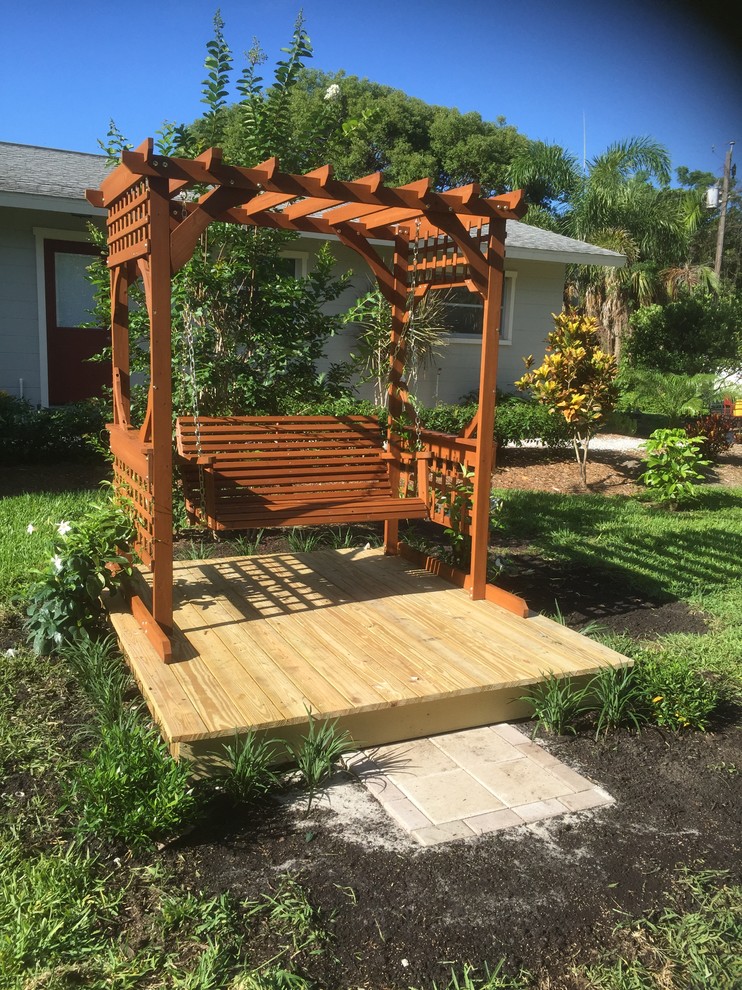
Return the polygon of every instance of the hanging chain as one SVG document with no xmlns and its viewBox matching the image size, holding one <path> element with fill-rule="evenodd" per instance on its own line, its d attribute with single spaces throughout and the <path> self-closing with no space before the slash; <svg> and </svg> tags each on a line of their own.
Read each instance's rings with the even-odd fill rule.
<svg viewBox="0 0 742 990">
<path fill-rule="evenodd" d="M 415 238 L 413 248 L 411 289 L 412 293 L 410 305 L 410 315 L 407 326 L 408 333 L 414 330 L 416 311 L 417 268 L 419 259 L 419 246 L 421 223 L 419 216 L 416 220 Z M 419 414 L 418 405 L 409 392 L 408 393 L 414 413 L 415 435 L 415 450 L 422 451 L 422 426 Z"/>
<path fill-rule="evenodd" d="M 184 310 L 184 327 L 190 375 L 190 383 L 192 395 L 192 407 L 194 414 L 194 430 L 198 460 L 199 492 L 202 521 L 206 520 L 206 491 L 204 467 L 201 462 L 202 452 L 202 445 L 198 388 L 196 373 L 196 364 L 193 328 L 195 320 L 191 309 L 188 305 Z"/>
</svg>

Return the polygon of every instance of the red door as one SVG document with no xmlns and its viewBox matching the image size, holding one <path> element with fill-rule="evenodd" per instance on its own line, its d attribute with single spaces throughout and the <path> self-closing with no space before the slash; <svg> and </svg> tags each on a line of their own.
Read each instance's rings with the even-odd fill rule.
<svg viewBox="0 0 742 990">
<path fill-rule="evenodd" d="M 110 332 L 97 328 L 84 328 L 79 325 L 90 321 L 93 304 L 93 287 L 86 276 L 86 267 L 98 253 L 92 245 L 83 242 L 46 240 L 44 244 L 46 300 L 47 348 L 49 405 L 58 405 L 101 396 L 103 387 L 110 384 L 111 374 L 109 361 L 98 363 L 87 360 L 110 344 Z"/>
</svg>

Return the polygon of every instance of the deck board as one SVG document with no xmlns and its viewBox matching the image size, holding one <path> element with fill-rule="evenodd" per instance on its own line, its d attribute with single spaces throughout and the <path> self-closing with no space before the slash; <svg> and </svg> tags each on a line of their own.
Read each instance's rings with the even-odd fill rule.
<svg viewBox="0 0 742 990">
<path fill-rule="evenodd" d="M 163 665 L 132 617 L 113 599 L 110 615 L 124 651 L 155 719 L 174 750 L 204 748 L 210 740 L 227 740 L 251 730 L 284 735 L 287 727 L 306 727 L 309 710 L 317 717 L 338 718 L 360 744 L 396 741 L 429 731 L 443 731 L 526 714 L 518 697 L 550 671 L 585 678 L 604 665 L 623 666 L 630 661 L 610 649 L 542 616 L 520 617 L 489 601 L 472 602 L 466 593 L 402 558 L 384 556 L 383 551 L 349 549 L 298 554 L 280 554 L 175 562 L 175 663 Z"/>
</svg>

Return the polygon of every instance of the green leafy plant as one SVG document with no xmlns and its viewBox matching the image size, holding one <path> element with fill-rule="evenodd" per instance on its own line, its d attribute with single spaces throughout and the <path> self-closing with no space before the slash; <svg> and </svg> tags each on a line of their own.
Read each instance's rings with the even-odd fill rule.
<svg viewBox="0 0 742 990">
<path fill-rule="evenodd" d="M 172 759 L 157 730 L 143 722 L 136 711 L 127 711 L 114 723 L 101 725 L 98 739 L 85 760 L 76 766 L 68 786 L 68 802 L 78 816 L 76 831 L 81 838 L 104 836 L 121 841 L 134 850 L 149 848 L 155 840 L 171 837 L 192 820 L 197 804 L 189 779 L 188 766 Z"/>
<path fill-rule="evenodd" d="M 696 730 L 706 730 L 709 720 L 719 701 L 718 691 L 706 677 L 687 662 L 676 656 L 669 658 L 659 654 L 643 654 L 636 663 L 636 680 L 644 695 L 644 703 L 651 722 L 671 730 L 691 729 Z"/>
<path fill-rule="evenodd" d="M 576 688 L 570 676 L 559 677 L 551 671 L 542 675 L 543 680 L 534 685 L 530 693 L 522 696 L 518 699 L 531 706 L 535 723 L 534 735 L 540 726 L 549 734 L 576 734 L 576 725 L 588 709 L 586 701 L 588 692 L 586 687 Z"/>
<path fill-rule="evenodd" d="M 392 309 L 377 286 L 359 298 L 343 316 L 343 323 L 357 328 L 356 353 L 352 356 L 354 369 L 359 373 L 360 383 L 373 382 L 375 404 L 385 406 L 392 360 L 404 351 L 407 381 L 413 384 L 418 373 L 430 364 L 446 344 L 445 305 L 440 293 L 429 293 L 421 299 L 408 301 L 411 316 L 405 326 L 401 340 L 395 344 L 392 340 Z"/>
<path fill-rule="evenodd" d="M 647 718 L 645 694 L 635 669 L 631 667 L 616 668 L 606 667 L 591 679 L 587 687 L 587 693 L 597 714 L 596 739 L 601 735 L 625 725 L 631 726 L 638 732 Z"/>
<path fill-rule="evenodd" d="M 302 783 L 308 793 L 308 810 L 310 809 L 314 798 L 321 786 L 331 775 L 340 757 L 354 747 L 349 732 L 338 730 L 338 720 L 328 721 L 320 721 L 314 718 L 311 712 L 307 711 L 309 723 L 306 735 L 302 736 L 298 743 L 289 745 L 288 750 L 299 771 Z"/>
<path fill-rule="evenodd" d="M 28 591 L 25 630 L 34 649 L 41 654 L 57 649 L 64 641 L 85 638 L 99 625 L 103 610 L 100 596 L 105 589 L 115 589 L 130 572 L 131 564 L 129 554 L 133 536 L 133 525 L 121 502 L 111 501 L 95 505 L 80 520 L 69 522 L 62 520 L 56 526 L 56 537 L 50 562 L 45 572 L 37 572 L 40 578 Z M 35 528 L 29 523 L 29 532 Z"/>
<path fill-rule="evenodd" d="M 615 403 L 618 393 L 616 382 L 617 367 L 615 358 L 599 348 L 600 330 L 596 320 L 573 312 L 563 312 L 554 316 L 555 329 L 548 335 L 548 347 L 542 364 L 534 370 L 528 372 L 514 384 L 520 389 L 530 389 L 538 401 L 548 408 L 550 414 L 562 417 L 569 426 L 583 486 L 587 484 L 587 462 L 590 439 Z M 533 356 L 524 359 L 527 370 L 533 365 Z"/>
<path fill-rule="evenodd" d="M 674 507 L 693 498 L 697 493 L 697 482 L 704 479 L 699 469 L 710 462 L 703 459 L 700 450 L 703 441 L 702 437 L 689 437 L 683 429 L 661 429 L 654 431 L 642 446 L 645 450 L 646 469 L 640 477 L 640 481 L 646 486 L 657 500 Z"/>
<path fill-rule="evenodd" d="M 259 737 L 255 732 L 249 732 L 244 738 L 235 738 L 234 743 L 224 748 L 230 764 L 229 772 L 223 782 L 225 792 L 238 804 L 250 804 L 258 801 L 282 786 L 282 778 L 274 769 L 279 752 L 280 740 L 271 740 Z"/>
<path fill-rule="evenodd" d="M 473 471 L 465 464 L 460 464 L 461 477 L 456 479 L 437 502 L 437 506 L 448 519 L 448 526 L 443 530 L 449 541 L 452 562 L 457 566 L 466 566 L 471 554 L 471 537 L 469 531 L 469 523 L 473 500 Z"/>
</svg>

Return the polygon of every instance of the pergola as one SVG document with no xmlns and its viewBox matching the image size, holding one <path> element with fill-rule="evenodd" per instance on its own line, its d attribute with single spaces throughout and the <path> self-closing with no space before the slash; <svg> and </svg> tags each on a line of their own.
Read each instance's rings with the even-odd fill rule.
<svg viewBox="0 0 742 990">
<path fill-rule="evenodd" d="M 215 221 L 336 237 L 367 262 L 392 310 L 392 354 L 389 394 L 390 418 L 397 418 L 404 408 L 404 338 L 411 287 L 418 298 L 430 289 L 465 285 L 483 299 L 483 325 L 478 414 L 459 438 L 422 432 L 432 473 L 444 484 L 457 476 L 461 462 L 474 469 L 470 531 L 472 546 L 471 569 L 464 582 L 473 600 L 486 597 L 490 483 L 494 452 L 495 391 L 504 271 L 506 219 L 519 219 L 527 209 L 521 192 L 485 198 L 476 183 L 438 193 L 428 179 L 388 188 L 379 172 L 354 181 L 336 180 L 329 165 L 302 175 L 283 173 L 274 157 L 251 169 L 226 164 L 215 147 L 192 160 L 156 155 L 150 138 L 135 150 L 123 152 L 121 162 L 87 198 L 95 206 L 107 209 L 108 265 L 111 279 L 113 416 L 110 433 L 117 483 L 126 489 L 137 507 L 138 552 L 152 571 L 152 608 L 134 595 L 132 609 L 163 659 L 171 659 L 170 640 L 173 624 L 173 538 L 172 493 L 173 451 L 171 320 L 171 277 L 189 261 L 203 232 Z M 128 303 L 129 286 L 141 276 L 150 322 L 150 384 L 146 414 L 140 426 L 131 423 Z M 385 521 L 385 552 L 397 553 L 397 520 Z M 377 248 L 380 239 L 393 245 L 391 266 Z M 444 522 L 433 498 L 428 506 L 432 520 Z"/>
</svg>

